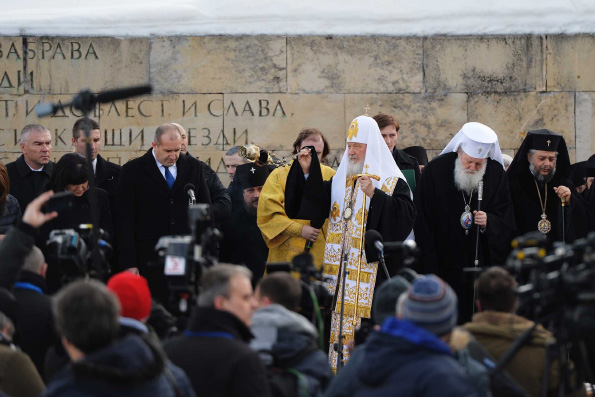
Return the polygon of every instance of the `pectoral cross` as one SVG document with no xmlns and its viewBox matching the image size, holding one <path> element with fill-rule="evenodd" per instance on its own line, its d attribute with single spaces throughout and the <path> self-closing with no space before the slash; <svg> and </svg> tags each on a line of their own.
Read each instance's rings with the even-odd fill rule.
<svg viewBox="0 0 595 397">
<path fill-rule="evenodd" d="M 253 166 L 250 170 L 250 173 L 251 171 L 254 175 L 255 171 L 254 167 Z"/>
<path fill-rule="evenodd" d="M 552 140 L 548 140 L 546 141 L 548 145 L 549 148 L 551 141 Z"/>
<path fill-rule="evenodd" d="M 367 104 L 364 108 L 365 112 L 365 116 L 368 116 L 368 111 L 370 110 L 370 106 L 368 105 Z"/>
</svg>

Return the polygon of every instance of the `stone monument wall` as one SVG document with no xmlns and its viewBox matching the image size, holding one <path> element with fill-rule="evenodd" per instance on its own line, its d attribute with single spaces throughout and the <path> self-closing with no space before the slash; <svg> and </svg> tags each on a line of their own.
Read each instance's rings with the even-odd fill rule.
<svg viewBox="0 0 595 397">
<path fill-rule="evenodd" d="M 227 183 L 221 155 L 233 145 L 253 143 L 284 156 L 288 155 L 297 133 L 304 127 L 317 127 L 325 133 L 332 147 L 330 163 L 336 166 L 342 154 L 347 125 L 369 105 L 370 116 L 380 111 L 394 115 L 402 126 L 397 147 L 423 145 L 435 156 L 466 121 L 479 121 L 493 128 L 498 134 L 503 151 L 512 155 L 528 130 L 545 127 L 561 133 L 565 136 L 573 160 L 584 160 L 595 152 L 595 67 L 595 35 L 573 36 L 378 37 L 260 36 L 159 37 L 147 38 L 79 37 L 0 37 L 0 160 L 7 163 L 20 155 L 18 140 L 21 128 L 28 123 L 41 123 L 53 131 L 53 160 L 71 150 L 71 127 L 80 114 L 76 109 L 67 108 L 51 117 L 38 119 L 34 110 L 38 103 L 47 101 L 68 103 L 79 90 L 87 88 L 94 92 L 149 83 L 155 88 L 152 95 L 99 105 L 91 116 L 99 121 L 103 132 L 102 155 L 112 161 L 121 164 L 144 153 L 150 146 L 155 129 L 160 124 L 172 121 L 182 124 L 189 133 L 189 152 L 210 164 Z"/>
</svg>

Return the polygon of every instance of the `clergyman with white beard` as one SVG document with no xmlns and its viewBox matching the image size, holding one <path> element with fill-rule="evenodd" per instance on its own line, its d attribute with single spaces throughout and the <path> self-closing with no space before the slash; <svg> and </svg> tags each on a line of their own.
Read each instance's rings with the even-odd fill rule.
<svg viewBox="0 0 595 397">
<path fill-rule="evenodd" d="M 417 213 L 417 217 L 414 229 L 417 243 L 422 252 L 418 271 L 437 275 L 453 287 L 459 298 L 459 324 L 469 321 L 473 312 L 473 279 L 463 274 L 463 268 L 474 267 L 476 247 L 478 241 L 477 258 L 480 267 L 502 264 L 507 257 L 515 226 L 514 214 L 497 136 L 493 130 L 481 123 L 471 122 L 464 125 L 439 156 L 430 162 L 425 168 L 414 196 Z M 478 209 L 478 187 L 483 180 L 483 196 Z"/>
</svg>

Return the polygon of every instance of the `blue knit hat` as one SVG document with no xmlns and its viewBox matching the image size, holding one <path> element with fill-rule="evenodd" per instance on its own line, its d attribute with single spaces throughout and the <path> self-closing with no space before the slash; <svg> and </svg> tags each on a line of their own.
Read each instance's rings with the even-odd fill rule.
<svg viewBox="0 0 595 397">
<path fill-rule="evenodd" d="M 451 287 L 438 277 L 434 275 L 427 275 L 415 279 L 408 291 L 401 296 L 398 302 L 397 308 L 398 313 L 402 319 L 409 321 L 429 331 L 438 336 L 446 334 L 456 326 L 458 313 L 457 304 L 457 297 Z"/>
</svg>

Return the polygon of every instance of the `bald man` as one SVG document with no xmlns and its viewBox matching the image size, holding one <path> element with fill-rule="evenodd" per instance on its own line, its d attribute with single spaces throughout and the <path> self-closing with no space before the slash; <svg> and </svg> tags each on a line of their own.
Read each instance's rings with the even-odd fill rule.
<svg viewBox="0 0 595 397">
<path fill-rule="evenodd" d="M 205 163 L 198 159 L 197 159 L 202 165 L 207 186 L 209 190 L 216 225 L 219 227 L 222 223 L 228 219 L 231 213 L 231 200 L 226 188 L 225 188 L 215 171 Z M 178 129 L 182 137 L 181 153 L 193 157 L 188 151 L 188 135 L 185 129 L 178 123 L 170 123 Z"/>
<path fill-rule="evenodd" d="M 55 332 L 51 307 L 51 298 L 45 294 L 45 275 L 48 266 L 41 250 L 34 245 L 24 260 L 22 269 L 18 281 L 14 284 L 13 292 L 19 307 L 17 317 L 16 325 L 19 336 L 19 345 L 23 351 L 29 355 L 40 374 L 44 374 L 44 363 L 47 350 L 56 343 L 58 339 Z"/>
<path fill-rule="evenodd" d="M 132 272 L 140 272 L 148 281 L 152 296 L 163 303 L 167 303 L 168 292 L 162 268 L 155 266 L 148 266 L 149 262 L 156 262 L 158 258 L 154 248 L 160 237 L 168 235 L 181 235 L 190 234 L 187 217 L 189 198 L 184 187 L 189 183 L 193 184 L 197 203 L 211 204 L 210 196 L 204 175 L 203 163 L 190 156 L 181 155 L 182 137 L 177 127 L 171 124 L 164 124 L 157 128 L 151 147 L 143 156 L 130 161 L 123 166 L 117 192 L 116 205 L 118 228 L 116 235 L 118 243 L 118 259 L 120 270 L 128 269 Z"/>
</svg>

